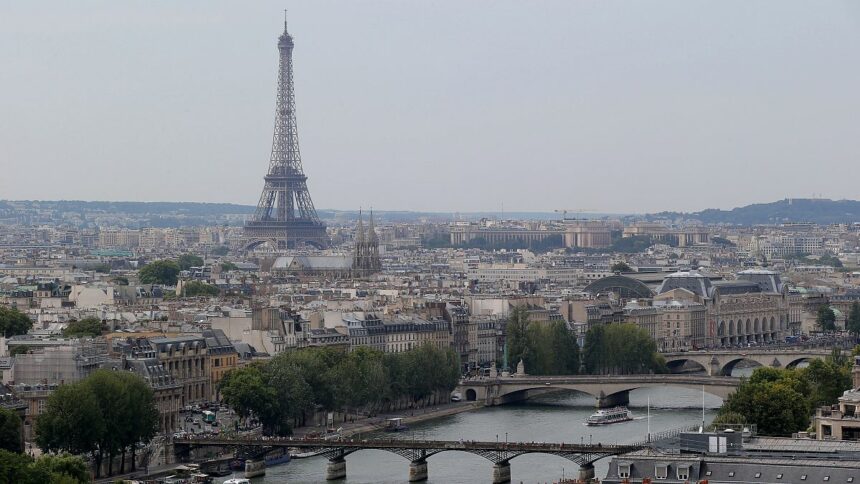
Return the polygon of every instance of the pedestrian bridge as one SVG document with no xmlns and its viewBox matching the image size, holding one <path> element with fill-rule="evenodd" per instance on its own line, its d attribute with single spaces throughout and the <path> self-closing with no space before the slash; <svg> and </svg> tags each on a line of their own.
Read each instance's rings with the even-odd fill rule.
<svg viewBox="0 0 860 484">
<path fill-rule="evenodd" d="M 343 439 L 333 440 L 300 438 L 248 436 L 244 437 L 194 436 L 173 440 L 174 451 L 181 462 L 195 460 L 194 449 L 214 448 L 235 450 L 237 456 L 244 456 L 252 461 L 263 462 L 266 454 L 278 448 L 297 449 L 325 457 L 329 460 L 326 470 L 326 481 L 346 479 L 346 456 L 364 450 L 382 450 L 402 456 L 410 461 L 408 481 L 413 482 L 426 481 L 428 477 L 428 458 L 439 453 L 456 451 L 471 453 L 482 457 L 493 463 L 492 483 L 505 484 L 511 482 L 510 461 L 518 456 L 537 453 L 555 455 L 579 464 L 581 480 L 594 478 L 594 462 L 603 458 L 639 450 L 663 439 L 678 436 L 682 429 L 654 436 L 643 442 L 619 445 L 530 442 L 485 442 L 469 440 L 443 441 L 405 439 Z"/>
<path fill-rule="evenodd" d="M 729 376 L 737 364 L 743 362 L 751 362 L 765 367 L 792 368 L 803 362 L 825 358 L 831 354 L 832 350 L 827 348 L 804 349 L 784 348 L 747 348 L 743 349 L 732 349 L 662 353 L 671 372 L 677 372 L 684 368 L 695 368 L 714 376 Z"/>
<path fill-rule="evenodd" d="M 506 377 L 466 380 L 461 381 L 456 389 L 466 400 L 480 402 L 487 406 L 499 405 L 523 400 L 533 396 L 553 391 L 570 390 L 594 396 L 597 400 L 597 405 L 602 408 L 629 404 L 629 391 L 640 388 L 667 387 L 682 387 L 705 392 L 723 399 L 727 398 L 740 384 L 740 378 L 731 377 L 684 374 L 649 374 L 647 375 L 597 375 L 551 376 L 514 375 Z"/>
</svg>

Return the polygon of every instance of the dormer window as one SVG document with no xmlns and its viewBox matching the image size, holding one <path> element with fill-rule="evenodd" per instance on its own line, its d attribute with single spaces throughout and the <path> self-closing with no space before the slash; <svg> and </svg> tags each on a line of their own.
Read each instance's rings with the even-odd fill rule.
<svg viewBox="0 0 860 484">
<path fill-rule="evenodd" d="M 618 466 L 618 477 L 621 478 L 629 478 L 631 473 L 631 464 L 629 463 L 619 463 Z"/>
<path fill-rule="evenodd" d="M 690 466 L 688 465 L 681 465 L 679 466 L 678 466 L 676 471 L 678 480 L 685 480 L 689 479 L 690 470 Z"/>
<path fill-rule="evenodd" d="M 658 479 L 667 479 L 668 475 L 668 465 L 666 464 L 657 464 L 655 467 L 655 478 Z"/>
</svg>

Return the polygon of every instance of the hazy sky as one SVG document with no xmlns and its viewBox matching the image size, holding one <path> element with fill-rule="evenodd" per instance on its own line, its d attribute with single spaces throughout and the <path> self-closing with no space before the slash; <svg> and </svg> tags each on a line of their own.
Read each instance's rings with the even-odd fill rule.
<svg viewBox="0 0 860 484">
<path fill-rule="evenodd" d="M 725 208 L 788 197 L 860 198 L 860 1 L 402 1 L 52 1 L 0 0 L 0 199 L 60 199 L 229 202 L 257 204 L 271 148 L 277 64 L 276 40 L 282 29 L 283 7 L 290 9 L 299 131 L 305 171 L 316 208 L 461 211 L 582 209 L 616 212 Z"/>
</svg>

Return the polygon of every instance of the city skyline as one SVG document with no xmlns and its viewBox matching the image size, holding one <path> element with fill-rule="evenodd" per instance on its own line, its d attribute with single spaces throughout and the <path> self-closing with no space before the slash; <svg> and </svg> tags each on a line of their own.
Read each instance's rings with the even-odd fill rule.
<svg viewBox="0 0 860 484">
<path fill-rule="evenodd" d="M 847 2 L 829 2 L 810 12 L 797 2 L 635 5 L 546 2 L 538 6 L 513 3 L 406 5 L 383 1 L 359 5 L 314 2 L 290 5 L 290 30 L 295 32 L 297 109 L 310 187 L 320 208 L 345 209 L 372 205 L 379 210 L 442 211 L 544 211 L 580 207 L 603 213 L 635 213 L 733 207 L 791 197 L 859 198 L 848 176 L 833 175 L 852 168 L 860 132 L 850 118 L 860 105 L 855 89 L 860 72 L 848 59 L 856 57 L 860 8 Z M 0 18 L 0 58 L 4 63 L 3 126 L 0 136 L 6 173 L 0 182 L 2 198 L 229 202 L 252 206 L 259 195 L 259 174 L 265 169 L 271 133 L 271 102 L 276 83 L 274 39 L 280 34 L 282 5 L 199 4 L 131 6 L 92 2 L 80 6 L 8 7 Z M 361 187 L 361 201 L 350 192 Z"/>
</svg>

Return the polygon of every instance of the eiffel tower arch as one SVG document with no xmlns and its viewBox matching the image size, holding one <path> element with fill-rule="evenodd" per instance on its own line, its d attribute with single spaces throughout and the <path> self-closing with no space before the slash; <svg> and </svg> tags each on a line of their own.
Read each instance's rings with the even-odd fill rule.
<svg viewBox="0 0 860 484">
<path fill-rule="evenodd" d="M 307 178 L 304 174 L 300 155 L 295 108 L 292 57 L 294 42 L 287 30 L 286 18 L 283 33 L 278 39 L 279 67 L 275 119 L 272 148 L 268 172 L 264 178 L 265 184 L 254 215 L 244 225 L 243 247 L 250 250 L 267 243 L 274 251 L 309 246 L 324 248 L 330 246 L 325 225 L 319 220 L 307 187 Z"/>
</svg>

